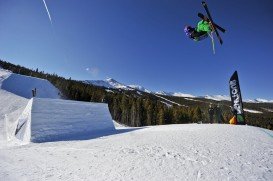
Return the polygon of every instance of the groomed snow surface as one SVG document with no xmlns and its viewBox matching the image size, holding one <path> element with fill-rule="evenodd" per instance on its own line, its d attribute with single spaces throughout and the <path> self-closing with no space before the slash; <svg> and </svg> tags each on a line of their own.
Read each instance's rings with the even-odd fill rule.
<svg viewBox="0 0 273 181">
<path fill-rule="evenodd" d="M 250 126 L 211 124 L 194 124 L 155 126 L 139 128 L 131 128 L 115 123 L 115 129 L 106 104 L 100 104 L 52 99 L 50 91 L 55 91 L 54 95 L 58 95 L 55 88 L 50 89 L 51 85 L 41 78 L 36 85 L 45 86 L 40 92 L 47 90 L 44 97 L 31 99 L 23 97 L 22 91 L 28 93 L 33 77 L 20 77 L 22 81 L 30 82 L 29 86 L 18 87 L 14 78 L 8 79 L 11 75 L 19 77 L 8 72 L 0 71 L 0 176 L 0 180 L 10 181 L 20 180 L 150 180 L 273 180 L 273 131 Z M 18 121 L 21 128 L 16 138 L 14 134 Z M 9 89 L 3 90 L 3 84 L 9 80 Z"/>
<path fill-rule="evenodd" d="M 217 125 L 203 125 L 191 124 L 189 125 L 175 125 L 148 127 L 136 130 L 132 129 L 121 134 L 117 134 L 84 141 L 71 141 L 42 143 L 38 144 L 33 143 L 23 146 L 3 147 L 0 152 L 0 177 L 4 180 L 272 180 L 273 176 L 273 131 L 247 126 Z"/>
</svg>

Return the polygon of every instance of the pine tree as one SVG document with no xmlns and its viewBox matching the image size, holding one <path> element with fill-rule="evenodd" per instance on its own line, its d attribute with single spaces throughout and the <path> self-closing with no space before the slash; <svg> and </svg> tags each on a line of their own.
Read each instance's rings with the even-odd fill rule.
<svg viewBox="0 0 273 181">
<path fill-rule="evenodd" d="M 158 112 L 157 117 L 157 123 L 158 125 L 162 125 L 165 124 L 165 114 L 164 107 L 160 104 L 158 104 L 157 107 L 158 108 L 157 111 Z"/>
<path fill-rule="evenodd" d="M 196 123 L 200 121 L 202 121 L 203 118 L 202 113 L 202 112 L 199 106 L 197 106 L 194 110 L 193 121 Z"/>
</svg>

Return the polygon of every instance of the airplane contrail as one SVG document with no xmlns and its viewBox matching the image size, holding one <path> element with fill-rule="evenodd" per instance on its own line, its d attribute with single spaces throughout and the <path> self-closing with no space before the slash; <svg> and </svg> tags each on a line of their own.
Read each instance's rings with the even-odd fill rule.
<svg viewBox="0 0 273 181">
<path fill-rule="evenodd" d="M 46 4 L 45 0 L 43 0 L 43 2 L 47 11 L 48 16 L 51 23 L 52 25 L 52 21 L 50 13 Z"/>
</svg>

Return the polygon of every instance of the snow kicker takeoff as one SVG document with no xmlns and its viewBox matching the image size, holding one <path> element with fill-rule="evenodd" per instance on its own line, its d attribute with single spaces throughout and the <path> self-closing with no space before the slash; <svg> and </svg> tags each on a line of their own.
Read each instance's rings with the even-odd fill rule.
<svg viewBox="0 0 273 181">
<path fill-rule="evenodd" d="M 224 33 L 225 33 L 225 29 L 216 24 L 212 19 L 212 18 L 208 9 L 208 7 L 207 5 L 203 0 L 202 4 L 205 9 L 207 16 L 203 15 L 202 13 L 198 13 L 198 17 L 202 18 L 201 19 L 201 21 L 199 21 L 196 28 L 194 28 L 190 26 L 185 26 L 184 31 L 189 38 L 195 41 L 199 41 L 204 39 L 208 37 L 208 35 L 211 39 L 212 41 L 213 51 L 215 55 L 214 40 L 213 35 L 214 31 L 221 45 L 223 44 L 223 41 L 219 34 L 218 30 L 219 30 Z"/>
<path fill-rule="evenodd" d="M 244 114 L 242 98 L 240 89 L 238 75 L 236 70 L 233 75 L 231 77 L 229 82 L 231 101 L 231 107 L 233 114 L 233 116 L 230 121 L 230 124 L 245 124 L 245 118 Z"/>
</svg>

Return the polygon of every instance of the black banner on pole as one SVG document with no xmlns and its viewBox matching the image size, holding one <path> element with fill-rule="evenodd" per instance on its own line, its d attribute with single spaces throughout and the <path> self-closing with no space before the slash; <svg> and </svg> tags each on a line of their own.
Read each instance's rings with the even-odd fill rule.
<svg viewBox="0 0 273 181">
<path fill-rule="evenodd" d="M 242 99 L 241 92 L 239 84 L 238 74 L 236 70 L 231 77 L 229 83 L 230 91 L 231 101 L 233 113 L 236 118 L 236 124 L 246 124 L 245 122 L 245 118 L 244 114 L 243 105 Z"/>
</svg>

